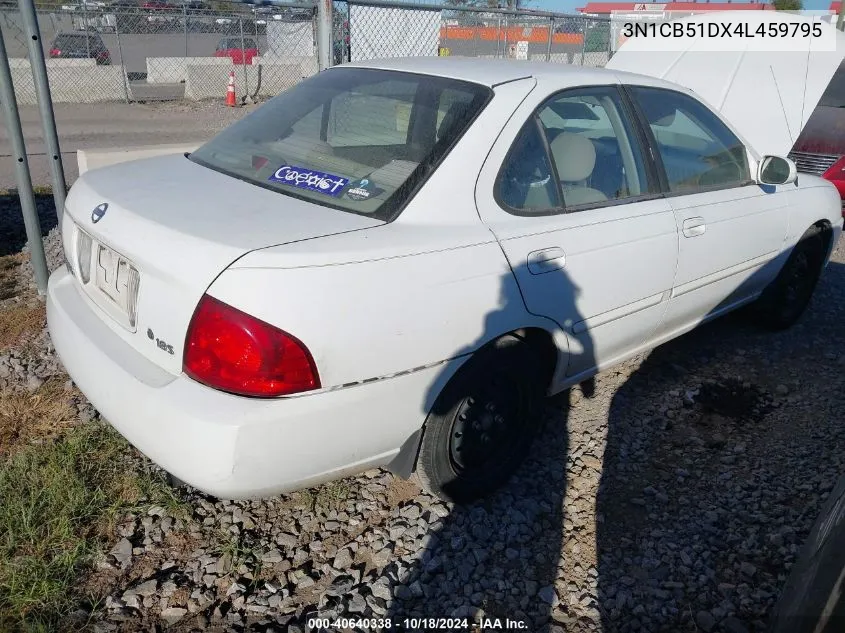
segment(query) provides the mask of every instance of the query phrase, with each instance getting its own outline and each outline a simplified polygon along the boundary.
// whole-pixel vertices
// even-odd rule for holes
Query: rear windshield
[[[89,38],[84,35],[64,34],[57,37],[53,45],[58,48],[86,48],[86,38],[90,46],[94,46],[98,41],[93,37]]]
[[[212,139],[189,156],[195,162],[262,187],[328,206],[385,220],[392,220],[493,95],[489,88],[466,82],[402,72],[351,68],[337,68],[321,72],[271,100]]]

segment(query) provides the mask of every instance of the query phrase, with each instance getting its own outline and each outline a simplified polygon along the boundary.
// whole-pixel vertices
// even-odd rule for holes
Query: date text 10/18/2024
[[[312,631],[327,630],[338,630],[359,629],[363,630],[384,631],[395,629],[400,631],[421,629],[432,630],[442,629],[447,630],[486,631],[528,630],[528,623],[518,619],[488,617],[474,618],[403,618],[399,619],[383,618],[324,618],[314,617],[307,620],[308,629]]]

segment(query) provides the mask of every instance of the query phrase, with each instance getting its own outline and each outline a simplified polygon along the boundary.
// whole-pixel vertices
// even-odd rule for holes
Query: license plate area
[[[91,285],[97,296],[95,300],[109,315],[129,330],[134,331],[136,323],[136,309],[140,277],[138,271],[127,259],[112,249],[94,240],[92,251],[91,272]]]

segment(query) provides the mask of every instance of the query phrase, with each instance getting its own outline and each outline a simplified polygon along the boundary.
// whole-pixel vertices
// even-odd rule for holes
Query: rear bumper
[[[387,463],[395,457],[404,441],[423,425],[427,409],[426,402],[444,367],[438,366],[361,385],[281,399],[263,400],[240,397],[210,389],[182,375],[172,375],[147,360],[109,329],[91,309],[64,266],[50,276],[47,303],[48,324],[53,343],[69,375],[97,409],[128,441],[168,472],[208,494],[227,499],[263,497],[316,484]]]

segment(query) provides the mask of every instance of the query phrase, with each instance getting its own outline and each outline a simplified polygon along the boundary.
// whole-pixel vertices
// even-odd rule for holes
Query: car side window
[[[564,204],[567,208],[635,197],[650,193],[647,173],[640,145],[625,112],[620,93],[615,87],[596,87],[565,91],[549,100],[539,111],[538,115],[543,127],[561,186]]]
[[[690,96],[670,90],[634,86],[631,90],[651,130],[667,176],[669,191],[679,193],[687,193],[740,186],[749,183],[751,177],[745,148],[741,142],[720,119],[703,104]]]
[[[503,206],[521,215],[562,210],[562,205],[551,162],[547,154],[544,140],[536,117],[532,116],[522,129],[510,150],[499,174],[496,186],[496,197]]]

